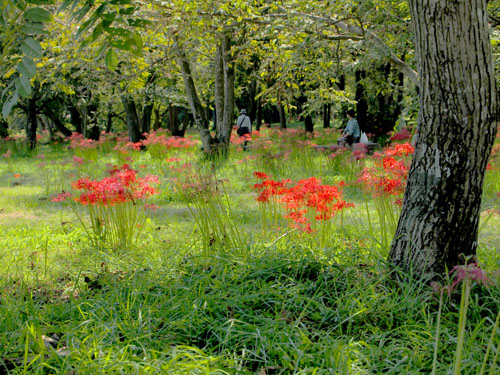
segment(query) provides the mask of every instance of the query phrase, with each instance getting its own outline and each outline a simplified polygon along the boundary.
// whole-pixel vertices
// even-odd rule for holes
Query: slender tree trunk
[[[105,128],[106,133],[111,133],[113,114],[114,116],[112,109],[112,105],[111,101],[108,105],[108,108],[106,122],[106,130]]]
[[[27,116],[26,138],[30,149],[32,150],[36,147],[37,121],[37,110],[36,106],[38,98],[39,83],[35,81],[35,84],[32,90],[32,95],[30,99],[28,99]]]
[[[154,108],[154,115],[153,130],[157,131],[160,127],[160,107],[158,106]]]
[[[262,112],[262,103],[260,98],[258,98],[257,101],[256,121],[256,130],[259,132],[262,124],[262,117],[263,119]]]
[[[154,102],[151,98],[147,97],[146,96],[146,100],[142,113],[141,121],[142,123],[142,133],[149,133],[151,129],[151,123],[154,104]]]
[[[221,43],[217,45],[215,63],[215,94],[214,92],[215,100],[215,122],[216,134],[220,134],[224,125],[224,69],[223,56],[224,52],[222,44],[222,40]]]
[[[329,128],[330,126],[331,107],[331,105],[329,102],[328,104],[324,104],[323,109],[323,127],[325,128]]]
[[[218,138],[221,144],[226,148],[229,144],[234,118],[234,88],[235,76],[234,63],[231,48],[231,35],[228,31],[224,36],[222,45],[223,51],[224,82],[224,103],[223,126],[218,135]],[[225,148],[223,152],[227,151]]]
[[[136,105],[134,99],[127,94],[122,94],[122,101],[124,108],[126,116],[126,122],[128,131],[129,141],[134,143],[138,142],[143,139],[140,129],[139,122],[139,118],[137,114],[137,110]]]
[[[390,252],[390,262],[407,269],[411,267],[420,275],[442,273],[460,261],[459,254],[472,255],[476,252],[480,204],[487,161],[497,132],[498,111],[496,83],[490,42],[486,0],[451,1],[447,0],[409,0],[412,18],[420,80],[420,110],[418,122],[418,136],[405,194],[402,212]]]
[[[191,72],[191,68],[184,50],[179,45],[176,50],[178,63],[180,67],[187,96],[190,107],[193,114],[194,120],[200,132],[200,136],[203,146],[203,150],[207,153],[213,153],[213,145],[217,141],[211,136],[209,128],[209,120],[207,119],[199,98],[197,94],[195,84]]]
[[[0,137],[4,138],[8,136],[8,124],[5,120],[0,118]]]
[[[285,111],[284,106],[281,104],[279,104],[278,107],[280,123],[280,129],[286,129],[287,127]]]
[[[253,75],[252,78],[248,87],[248,109],[247,107],[248,114],[251,120],[255,120],[257,117],[258,105],[259,99],[256,98],[257,94],[258,85],[257,80]]]
[[[365,90],[363,81],[366,77],[366,72],[363,70],[357,70],[355,73],[356,88],[355,91],[355,99],[357,103],[356,108],[356,117],[359,124],[360,128],[366,131],[370,129],[368,122],[368,106],[365,95]]]

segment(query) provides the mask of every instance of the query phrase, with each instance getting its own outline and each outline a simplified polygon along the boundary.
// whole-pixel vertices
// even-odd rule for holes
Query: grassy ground
[[[200,160],[197,147],[164,153],[129,151],[127,156],[115,151],[66,150],[61,146],[41,146],[33,155],[19,150],[9,158],[0,159],[0,352],[0,373],[34,374],[380,374],[452,373],[457,351],[461,298],[460,287],[448,296],[445,292],[442,303],[428,282],[386,267],[387,249],[375,205],[356,184],[350,184],[371,159],[357,162],[349,155],[331,159],[304,144],[302,135],[286,137],[268,134],[270,144],[245,152],[234,144],[229,160],[214,163]],[[150,214],[137,245],[112,250],[93,246],[69,202],[57,203],[50,200],[58,192],[71,190],[71,182],[83,176],[103,178],[108,164],[122,163],[125,156],[140,173],[160,176],[160,193],[150,200],[160,208]],[[496,164],[487,174],[478,256],[492,283],[488,288],[473,282],[467,313],[461,368],[461,374],[479,374],[498,374],[499,368],[500,331],[493,329],[499,309],[500,246],[498,205],[499,175]],[[289,227],[286,220],[280,218],[277,226],[260,226],[261,215],[251,186],[258,181],[251,175],[255,171],[268,172],[274,179],[320,177],[327,183],[347,182],[343,197],[357,206],[336,217],[328,231],[309,234]],[[204,207],[180,186],[192,182],[220,180],[219,203],[204,226],[199,226]],[[334,134],[318,135],[314,143],[331,144],[335,138]],[[73,206],[84,221],[88,220],[85,207]],[[85,158],[83,165],[72,160],[73,155]],[[10,145],[2,144],[0,150],[3,154]],[[176,156],[181,161],[165,161]],[[436,336],[440,316],[438,341]]]

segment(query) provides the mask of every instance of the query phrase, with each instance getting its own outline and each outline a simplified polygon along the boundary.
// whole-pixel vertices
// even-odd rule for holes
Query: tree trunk
[[[252,74],[252,78],[248,87],[248,109],[247,107],[248,114],[251,120],[253,120],[257,118],[258,105],[259,100],[257,97],[256,99],[258,86],[257,80]]]
[[[191,110],[193,114],[194,120],[200,132],[200,136],[203,146],[203,150],[207,153],[213,153],[213,144],[216,142],[210,134],[209,125],[209,121],[206,117],[199,98],[197,94],[195,84],[192,76],[190,64],[184,51],[181,46],[177,46],[176,53],[179,66],[180,66],[186,93]]]
[[[227,32],[223,38],[222,46],[223,52],[224,84],[224,102],[223,127],[219,131],[217,137],[222,146],[223,144],[225,149],[220,151],[225,152],[230,140],[234,117],[234,88],[235,74],[234,63],[231,48],[231,35]]]
[[[154,115],[153,130],[157,131],[160,127],[160,108],[158,105],[155,109],[154,107]]]
[[[360,127],[362,129],[365,131],[369,129],[368,122],[368,106],[365,95],[364,83],[363,81],[366,77],[366,72],[363,70],[357,70],[355,73],[356,88],[355,90],[356,110],[356,117]]]
[[[223,51],[222,40],[221,43],[217,45],[216,51],[215,66],[215,91],[214,95],[215,99],[215,126],[216,132],[218,135],[223,127],[224,117],[224,74]]]
[[[471,255],[476,253],[479,215],[485,169],[497,130],[498,111],[495,77],[490,41],[486,0],[449,1],[445,0],[410,0],[420,81],[420,107],[417,142],[410,171],[401,215],[390,253],[390,262],[407,269],[412,267],[418,275],[440,274],[460,262],[459,254]]]
[[[8,137],[8,124],[5,120],[0,118],[0,137],[3,138]]]
[[[28,99],[27,115],[26,134],[27,142],[30,149],[32,150],[36,147],[37,121],[37,110],[36,105],[38,98],[38,94],[39,84],[40,83],[36,82],[32,90],[32,95],[30,99]]]
[[[105,132],[107,133],[111,133],[113,114],[114,116],[114,114],[112,110],[112,105],[111,101],[108,105],[108,108],[106,122],[106,127]]]
[[[331,109],[331,105],[329,102],[328,104],[324,104],[323,109],[323,127],[325,128],[329,128],[330,126]]]
[[[262,115],[262,105],[261,100],[259,97],[257,100],[256,123],[256,127],[255,125],[257,131],[260,131],[263,116]]]
[[[51,110],[48,109],[43,112],[52,122],[58,131],[60,131],[63,135],[67,137],[71,136],[72,132],[64,125],[60,117],[55,113]]]
[[[82,119],[77,107],[73,104],[69,105],[68,110],[70,114],[71,124],[75,127],[75,131],[78,133],[82,134]]]
[[[142,134],[147,133],[149,133],[151,129],[151,123],[154,104],[154,102],[151,98],[147,97],[146,96],[146,100],[142,113],[141,122]]]
[[[278,106],[280,125],[280,129],[285,129],[287,128],[285,111],[284,106],[281,104],[278,105]]]
[[[135,143],[136,143],[143,139],[140,129],[136,106],[134,99],[127,94],[122,94],[122,101],[126,115],[126,122],[128,131],[129,141]]]

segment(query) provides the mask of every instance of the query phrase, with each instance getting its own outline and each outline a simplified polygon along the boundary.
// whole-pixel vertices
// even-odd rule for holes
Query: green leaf
[[[119,10],[119,14],[124,15],[131,15],[135,12],[136,8],[135,6],[130,6],[132,7],[122,8]]]
[[[142,19],[128,18],[127,21],[129,26],[136,27],[146,27],[151,24],[152,24],[152,22],[148,20]]]
[[[40,23],[35,23],[28,21],[23,25],[22,30],[25,34],[30,35],[44,35],[49,33],[44,29],[44,25]]]
[[[16,105],[18,101],[19,97],[17,90],[16,89],[6,102],[4,102],[2,109],[2,114],[3,118],[7,118],[11,111],[14,105]]]
[[[42,47],[41,46],[39,42],[31,37],[27,37],[23,42],[20,47],[21,51],[26,55],[33,58],[38,57],[36,58],[42,57],[43,53]]]
[[[123,37],[124,38],[131,38],[132,36],[132,32],[126,29],[118,27],[107,27],[106,30],[106,32],[110,34],[110,35]]]
[[[34,77],[36,73],[36,65],[32,59],[26,56],[25,56],[22,61],[18,63],[16,67],[19,73],[24,76],[28,77],[28,79],[30,79]]]
[[[30,98],[31,96],[31,84],[29,78],[23,75],[20,75],[15,81],[15,86],[18,92],[22,97],[26,98]]]
[[[50,12],[42,8],[29,8],[24,14],[24,18],[35,22],[48,22],[52,21],[52,16]]]
[[[110,48],[107,53],[105,59],[106,66],[107,66],[109,70],[114,71],[115,71],[116,68],[118,64],[118,57],[114,49],[112,48]]]

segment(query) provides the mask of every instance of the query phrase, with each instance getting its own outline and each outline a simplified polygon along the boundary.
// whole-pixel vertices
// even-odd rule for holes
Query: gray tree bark
[[[227,31],[224,35],[222,45],[223,52],[224,84],[224,104],[223,125],[217,135],[217,136],[222,146],[223,144],[226,149],[229,144],[230,137],[232,129],[234,117],[234,90],[235,74],[234,63],[231,48],[231,36]]]
[[[224,118],[224,74],[223,51],[222,42],[217,45],[215,61],[215,91],[214,95],[215,99],[216,133],[220,133],[221,129],[223,128]]]
[[[217,141],[210,135],[209,125],[209,121],[197,93],[189,62],[182,46],[178,45],[176,49],[178,63],[181,69],[181,71],[188,101],[191,111],[193,114],[194,120],[199,130],[204,152],[210,154],[214,152],[214,145]]]
[[[497,130],[498,110],[494,68],[489,37],[487,7],[486,0],[410,0],[410,5],[414,32],[420,82],[420,110],[418,122],[418,136],[405,194],[402,212],[389,256],[391,262],[406,269],[413,267],[417,275],[429,275],[440,273],[458,263],[460,254],[471,255],[475,253],[477,245],[479,214],[485,169]]]

